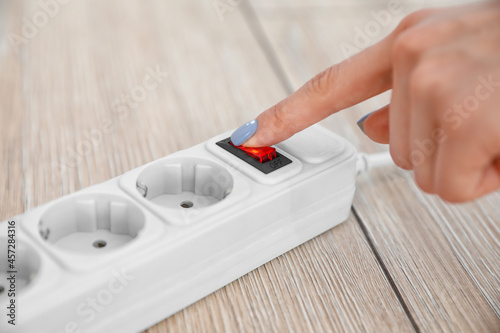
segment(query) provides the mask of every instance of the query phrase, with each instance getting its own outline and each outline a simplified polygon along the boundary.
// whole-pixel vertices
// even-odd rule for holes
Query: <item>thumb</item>
[[[375,142],[383,144],[389,144],[389,105],[386,106],[366,115],[359,120],[357,124],[363,132],[366,135]]]

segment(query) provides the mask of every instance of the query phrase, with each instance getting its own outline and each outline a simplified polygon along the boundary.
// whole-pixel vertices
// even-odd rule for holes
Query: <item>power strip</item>
[[[231,132],[220,135],[194,147],[173,154],[128,172],[121,176],[53,201],[0,224],[0,300],[2,311],[0,332],[42,332],[58,333],[81,332],[138,332],[151,326],[269,261],[346,220],[349,215],[355,189],[357,153],[353,146],[340,137],[315,124],[276,146],[278,157],[257,168],[254,162],[222,145]],[[6,249],[15,229],[16,244],[14,266]],[[10,294],[13,274],[15,282],[15,298]],[[15,313],[15,326],[8,323],[10,313]],[[16,310],[9,308],[13,298]],[[266,168],[267,173],[258,168]]]

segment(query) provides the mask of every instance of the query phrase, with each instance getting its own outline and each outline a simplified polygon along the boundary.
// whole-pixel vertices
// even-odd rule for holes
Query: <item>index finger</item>
[[[281,142],[296,133],[325,118],[334,113],[363,101],[387,90],[391,87],[391,53],[394,36],[391,34],[378,43],[343,61],[330,67],[307,82],[294,93],[277,104],[263,112],[256,118],[258,126],[253,136],[243,144],[250,147],[269,146]]]

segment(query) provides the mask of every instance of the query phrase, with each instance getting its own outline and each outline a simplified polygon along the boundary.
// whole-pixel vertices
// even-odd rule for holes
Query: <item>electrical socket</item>
[[[81,330],[87,332],[136,332],[147,328],[265,263],[346,220],[349,214],[355,189],[356,152],[353,146],[340,137],[319,126],[315,125],[276,146],[277,152],[292,162],[267,174],[217,145],[232,132],[227,132],[198,145],[137,168],[109,181],[82,190],[34,209],[13,219],[21,226],[17,230],[18,241],[25,254],[17,257],[19,268],[18,281],[26,281],[26,287],[19,286],[17,299],[22,313],[15,328],[0,321],[1,332],[69,332]],[[3,244],[7,222],[0,224],[0,250],[5,251]],[[7,293],[0,293],[0,305],[4,310],[8,300]],[[1,262],[0,275],[6,270]],[[6,259],[0,252],[0,261]]]

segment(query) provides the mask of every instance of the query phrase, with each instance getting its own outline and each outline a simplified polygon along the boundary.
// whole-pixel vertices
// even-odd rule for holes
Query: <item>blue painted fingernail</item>
[[[253,136],[257,129],[258,125],[258,124],[257,120],[253,120],[246,123],[234,131],[231,136],[231,142],[236,146],[238,146],[242,144],[248,140],[249,138]]]
[[[357,124],[359,128],[360,128],[363,133],[365,133],[364,128],[364,122],[367,118],[369,116],[374,112],[371,112],[365,115],[357,121]]]

